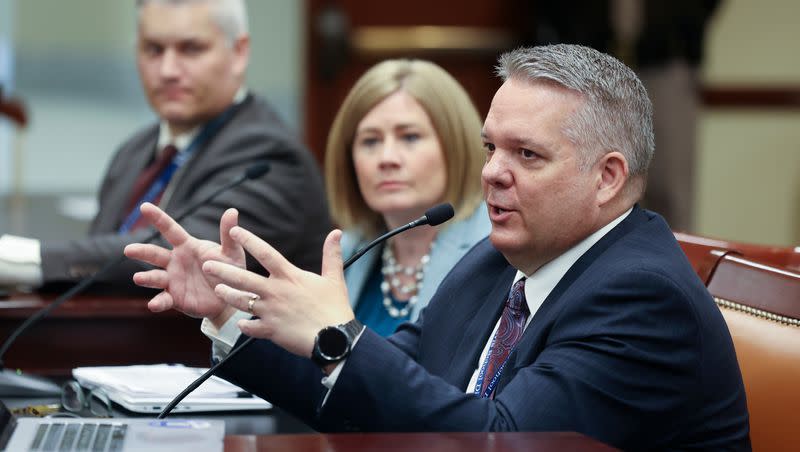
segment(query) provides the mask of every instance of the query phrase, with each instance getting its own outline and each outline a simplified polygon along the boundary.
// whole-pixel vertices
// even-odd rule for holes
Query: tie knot
[[[177,154],[178,150],[176,146],[172,144],[167,144],[156,157],[156,162],[170,162],[174,157]]]
[[[524,291],[526,278],[522,278],[512,286],[506,305],[507,304],[508,307],[516,312],[522,312],[528,310]]]

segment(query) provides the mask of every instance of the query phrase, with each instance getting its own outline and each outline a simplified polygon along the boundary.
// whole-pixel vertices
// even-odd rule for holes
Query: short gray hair
[[[497,74],[505,81],[510,79],[534,82],[550,82],[579,93],[585,100],[584,106],[572,115],[564,126],[564,133],[579,149],[582,154],[580,161],[582,169],[586,170],[606,152],[617,151],[623,154],[628,162],[630,177],[640,176],[644,179],[654,152],[653,113],[652,104],[642,83],[632,70],[611,56],[590,48],[578,45],[558,44],[517,49],[504,54],[498,59]]]
[[[144,5],[151,3],[178,5],[192,3],[210,3],[212,6],[213,16],[217,24],[223,32],[231,45],[241,36],[248,34],[248,19],[246,6],[244,0],[136,0],[137,13]]]

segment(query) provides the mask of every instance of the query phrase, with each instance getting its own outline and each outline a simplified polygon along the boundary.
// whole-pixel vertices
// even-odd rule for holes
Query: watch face
[[[344,331],[336,327],[327,327],[320,331],[318,335],[318,349],[323,358],[330,360],[337,360],[343,358],[348,351],[349,343],[347,336]]]

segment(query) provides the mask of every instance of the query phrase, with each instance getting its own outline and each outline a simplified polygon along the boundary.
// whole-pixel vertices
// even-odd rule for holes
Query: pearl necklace
[[[419,262],[413,266],[404,266],[397,263],[390,242],[383,248],[382,259],[382,266],[381,271],[384,279],[381,283],[380,287],[383,295],[383,306],[391,317],[396,318],[400,318],[408,316],[411,308],[417,304],[419,291],[422,289],[422,282],[424,275],[425,268],[430,260],[430,252],[433,247],[433,242],[427,253],[421,257]],[[400,310],[393,305],[391,293],[392,289],[396,289],[403,295],[411,295]],[[402,284],[398,275],[402,275],[413,276],[413,281],[407,284]]]

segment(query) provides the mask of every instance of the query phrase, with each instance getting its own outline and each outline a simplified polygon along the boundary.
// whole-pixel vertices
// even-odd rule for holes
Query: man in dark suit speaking
[[[646,92],[634,73],[614,58],[583,46],[558,45],[516,50],[500,57],[499,73],[505,82],[494,96],[482,133],[487,155],[482,177],[492,228],[489,238],[475,246],[446,277],[418,322],[403,324],[388,340],[359,325],[348,305],[337,230],[324,243],[322,276],[294,268],[269,245],[235,223],[235,212],[226,212],[222,222],[223,245],[190,265],[176,266],[200,246],[152,205],[142,209],[176,248],[171,251],[154,246],[131,245],[125,253],[166,269],[136,275],[136,282],[166,290],[151,301],[153,308],[170,307],[198,315],[197,300],[202,300],[205,333],[215,341],[215,355],[222,356],[242,334],[261,338],[220,369],[225,376],[324,431],[577,431],[624,449],[750,449],[745,393],[732,342],[721,313],[693,271],[662,217],[635,205],[645,189],[647,167],[653,153],[652,108]],[[271,272],[269,279],[242,269],[243,246]],[[210,285],[183,290],[171,283],[202,272]]]
[[[181,224],[196,237],[218,238],[217,221],[226,207],[238,207],[242,223],[277,246],[292,262],[302,268],[318,271],[324,237],[331,228],[320,174],[312,155],[305,149],[262,99],[248,92],[243,83],[249,58],[249,38],[244,0],[139,0],[136,57],[140,78],[149,102],[161,121],[137,132],[119,148],[110,164],[99,192],[99,209],[86,238],[61,242],[39,241],[7,236],[0,240],[0,283],[38,286],[44,283],[73,281],[91,274],[106,262],[120,255],[126,244],[142,240],[149,232],[137,209],[143,201],[156,203],[173,215],[230,182],[258,162],[266,159],[272,168],[268,174],[228,190],[187,217]],[[130,276],[143,267],[130,260],[106,273],[100,281],[133,287]]]

